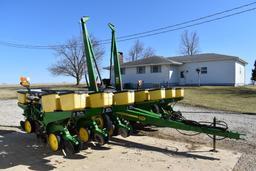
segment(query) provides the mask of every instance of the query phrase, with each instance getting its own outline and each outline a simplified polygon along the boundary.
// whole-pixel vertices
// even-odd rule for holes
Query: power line
[[[187,21],[172,25],[155,29],[138,33],[128,35],[119,37],[117,37],[118,41],[118,42],[122,42],[131,40],[136,39],[153,36],[166,33],[183,29],[208,23],[230,17],[244,13],[252,11],[256,9],[256,7],[229,14],[223,16],[200,22],[195,23],[194,22],[203,20],[207,18],[211,18],[215,16],[230,12],[246,7],[256,4],[256,2],[252,2],[252,3],[247,4],[230,9],[205,16],[195,19]],[[39,45],[19,44],[11,42],[0,41],[0,45],[5,46],[17,48],[36,49],[53,49],[57,48],[61,46],[65,46],[65,44],[51,45]],[[98,44],[109,44],[111,39],[104,39],[106,40],[102,40],[98,41],[101,42]],[[176,27],[178,28],[171,29],[167,29],[170,28],[174,28],[172,27]],[[189,24],[188,26],[184,24]],[[188,23],[192,23],[194,24],[191,24]],[[177,27],[181,26],[183,27]]]
[[[17,48],[21,48],[34,49],[52,49],[56,48],[60,46],[63,46],[59,44],[60,45],[34,45],[18,44],[10,42],[8,42],[0,41],[0,45],[11,47]]]
[[[248,12],[255,10],[256,10],[256,6],[255,8],[253,8],[242,11],[231,14],[216,18],[209,20],[205,20],[207,21],[200,22],[193,24],[191,24],[186,26],[175,28],[176,29],[167,30],[155,33],[148,34],[140,36],[125,39],[121,39],[117,41],[120,42],[136,39],[147,37],[148,37],[156,35],[163,34],[169,32],[175,31],[187,28],[208,23],[219,20],[233,16]]]
[[[254,2],[247,4],[243,5],[230,9],[215,13],[201,17],[194,19],[186,21],[172,25],[159,28],[147,31],[137,33],[123,36],[117,37],[117,39],[121,39],[125,38],[132,37],[136,36],[150,33],[171,28],[187,24],[198,21],[213,17],[219,15],[230,12],[243,8],[256,4],[256,2]],[[106,40],[101,40],[104,41],[108,41],[111,39],[104,39]]]

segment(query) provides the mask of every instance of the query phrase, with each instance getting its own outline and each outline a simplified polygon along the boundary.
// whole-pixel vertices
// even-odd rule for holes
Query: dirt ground
[[[175,108],[182,111],[184,116],[190,119],[211,121],[215,115],[218,119],[226,121],[229,125],[230,129],[246,134],[245,140],[238,141],[226,139],[217,143],[218,153],[208,152],[211,148],[211,141],[206,135],[201,135],[189,137],[179,134],[176,130],[168,128],[162,128],[160,129],[154,128],[147,132],[143,132],[138,136],[131,136],[125,139],[118,137],[112,139],[109,144],[99,148],[91,144],[85,147],[78,155],[71,159],[66,159],[59,153],[54,154],[50,151],[48,146],[36,139],[34,135],[29,135],[24,133],[17,128],[19,121],[23,119],[22,112],[16,105],[16,100],[0,100],[0,169],[17,170],[117,170],[188,170],[231,170],[235,171],[250,170],[256,170],[256,116],[250,115],[243,115],[236,113],[231,113],[188,106],[178,105]]]

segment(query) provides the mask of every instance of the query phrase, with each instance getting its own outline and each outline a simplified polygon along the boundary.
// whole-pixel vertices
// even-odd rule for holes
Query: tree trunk
[[[76,77],[76,84],[77,86],[80,85],[80,78],[78,77]]]

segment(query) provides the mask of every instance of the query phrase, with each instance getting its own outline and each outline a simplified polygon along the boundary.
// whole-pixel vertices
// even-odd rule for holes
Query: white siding
[[[239,62],[232,60],[224,60],[222,61],[214,61],[191,63],[187,63],[180,65],[161,65],[161,73],[151,73],[150,66],[146,66],[146,72],[142,74],[137,74],[137,69],[134,67],[125,68],[125,73],[122,77],[123,83],[130,83],[137,84],[137,80],[143,80],[145,84],[149,85],[150,84],[156,84],[167,83],[173,85],[178,85],[176,84],[185,85],[198,85],[199,79],[196,69],[203,67],[207,67],[207,74],[200,74],[200,85],[245,85],[245,65]],[[183,71],[185,78],[180,78],[180,72]],[[113,82],[113,71],[111,80],[113,84]]]
[[[125,68],[125,73],[126,74],[122,75],[123,83],[137,83],[138,80],[143,80],[145,84],[146,83],[160,83],[167,82],[169,77],[169,69],[168,65],[162,65],[161,68],[161,72],[159,73],[151,73],[150,68],[150,66],[146,66],[146,70],[145,73],[141,74],[137,74],[137,71],[136,67]]]
[[[184,70],[184,74],[185,78],[184,79],[180,78],[179,79],[180,84],[187,84],[189,85],[198,84],[199,80],[198,74],[196,70],[197,68],[206,67],[207,67],[207,74],[200,74],[200,82],[201,84],[216,85],[234,85],[235,83],[235,72],[234,61],[210,61],[208,62],[188,63],[187,63],[183,65],[179,68],[179,78],[180,76],[180,72]]]
[[[235,84],[236,86],[240,86],[245,84],[245,67],[242,63],[238,62],[235,62],[235,74],[236,72],[235,79]]]

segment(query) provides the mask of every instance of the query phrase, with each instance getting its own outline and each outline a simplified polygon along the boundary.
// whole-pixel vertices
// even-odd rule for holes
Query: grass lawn
[[[185,88],[185,96],[184,100],[181,101],[182,103],[205,107],[222,110],[223,110],[246,113],[256,113],[256,86],[232,87],[220,87],[207,86],[203,87],[191,87]]]

